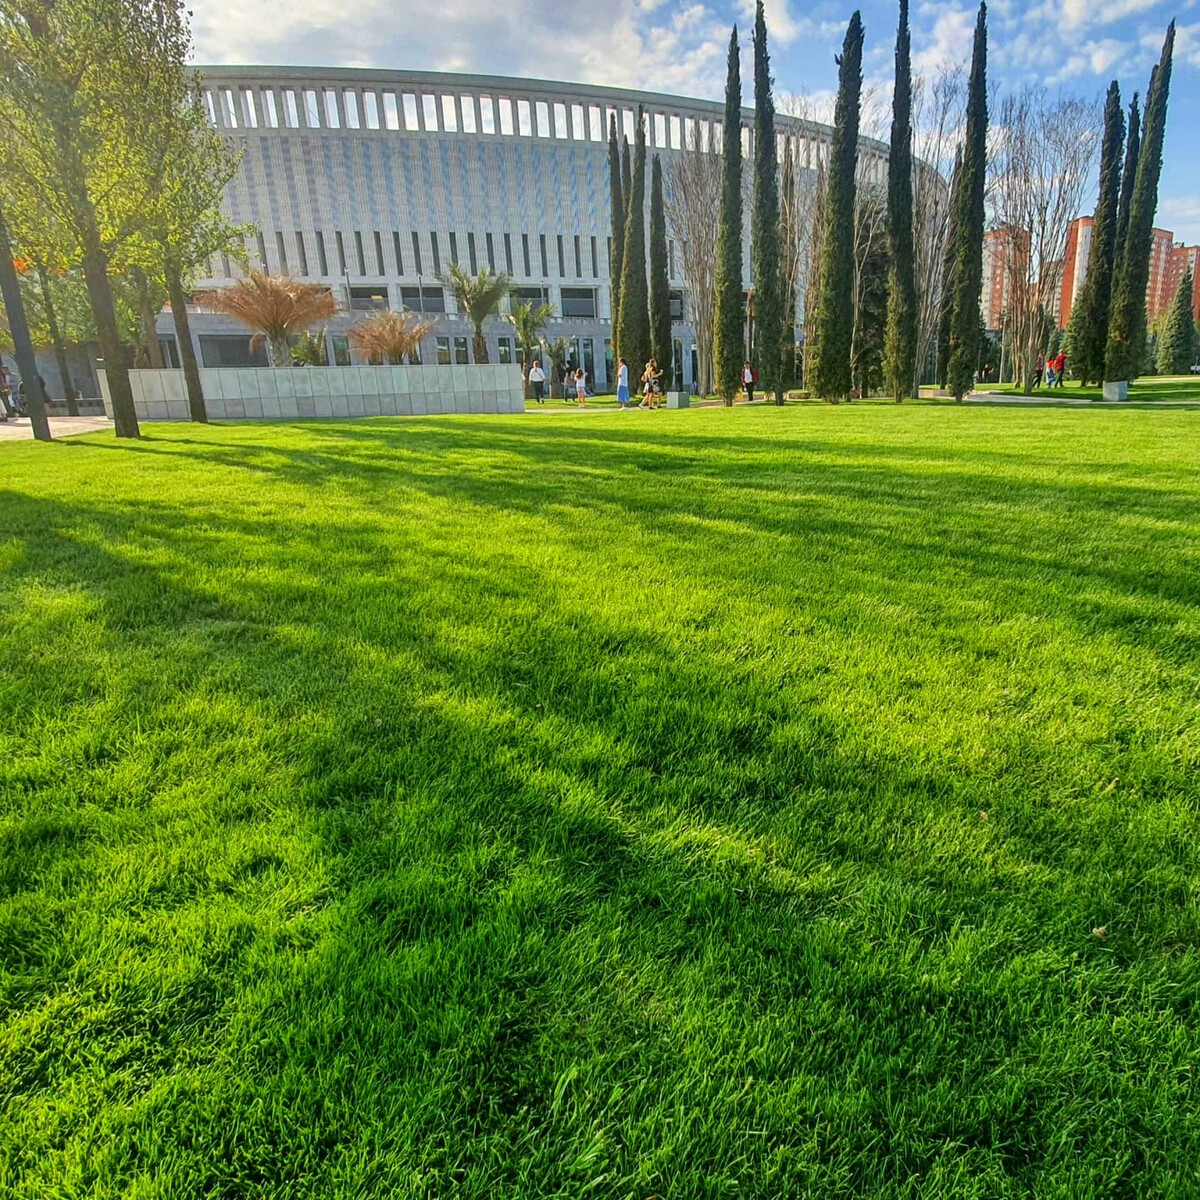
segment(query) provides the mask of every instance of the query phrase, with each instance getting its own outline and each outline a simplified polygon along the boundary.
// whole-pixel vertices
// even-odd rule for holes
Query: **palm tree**
[[[496,274],[481,270],[477,276],[471,276],[461,265],[454,263],[447,272],[436,277],[454,295],[460,315],[467,316],[474,326],[473,350],[475,363],[485,363],[489,361],[486,341],[482,329],[483,323],[498,314],[500,301],[510,292],[512,279],[505,273]]]
[[[375,313],[348,331],[348,337],[358,351],[374,363],[400,364],[419,347],[420,341],[437,325],[435,320],[421,320],[412,312],[387,309]]]
[[[323,326],[316,334],[309,332],[302,334],[291,347],[293,365],[300,366],[328,366],[326,343],[326,330]]]
[[[564,378],[563,371],[567,363],[569,350],[568,344],[565,338],[560,337],[554,340],[545,342],[545,349],[551,361],[550,386],[550,394],[553,399],[564,398]]]
[[[324,285],[300,282],[287,276],[272,276],[252,270],[248,276],[227,287],[203,294],[203,301],[212,311],[233,317],[254,330],[250,348],[266,343],[269,363],[274,367],[292,366],[291,340],[337,314],[338,304],[330,289]]]
[[[519,305],[508,314],[508,319],[514,328],[515,335],[523,353],[522,373],[526,380],[526,399],[530,398],[527,377],[528,368],[538,353],[542,333],[547,323],[554,315],[554,309],[552,305],[545,303],[535,306],[532,301],[527,301]]]

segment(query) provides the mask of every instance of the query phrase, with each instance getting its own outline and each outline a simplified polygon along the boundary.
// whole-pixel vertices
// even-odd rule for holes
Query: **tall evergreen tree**
[[[1156,208],[1172,65],[1175,25],[1173,20],[1168,28],[1160,60],[1153,70],[1147,95],[1143,134],[1130,208],[1122,262],[1118,264],[1114,286],[1105,375],[1109,381],[1133,380],[1141,373],[1146,355],[1146,295],[1153,244],[1153,226]]]
[[[616,353],[626,358],[635,381],[651,354],[651,334],[649,324],[645,229],[645,171],[646,145],[642,109],[638,106],[635,145],[630,187],[626,199],[623,261],[620,290],[621,298],[617,327],[614,338]]]
[[[960,145],[956,150],[948,201],[947,234],[944,247],[939,302],[939,316],[936,346],[936,378],[939,388],[947,387],[950,350],[950,331],[954,292],[954,276],[957,242],[957,219],[962,173],[962,149]]]
[[[673,353],[670,305],[668,253],[660,157],[655,154],[652,165],[650,212],[650,256],[649,313],[651,353],[667,381],[673,378],[671,369]]]
[[[1129,108],[1128,127],[1114,247],[1113,284],[1117,272],[1124,260],[1125,246],[1128,230],[1129,216],[1140,153],[1140,140],[1141,126],[1138,94],[1135,92]]]
[[[897,404],[905,397],[916,395],[916,358],[918,322],[913,225],[912,146],[911,111],[912,97],[910,37],[907,0],[901,0],[895,52],[895,76],[888,178],[888,236],[890,253],[887,320],[884,366],[886,382]]]
[[[730,406],[740,385],[744,349],[742,291],[742,190],[740,61],[736,26],[733,26],[729,45],[723,131],[722,183],[715,286],[714,344],[714,385]]]
[[[1157,368],[1160,374],[1181,374],[1189,371],[1194,359],[1195,337],[1193,318],[1193,275],[1190,267],[1181,279],[1170,310],[1159,337],[1157,351]]]
[[[610,199],[611,217],[610,262],[611,296],[610,307],[612,328],[615,332],[618,322],[620,281],[623,258],[625,209],[616,113],[610,114],[609,143]]]
[[[1114,80],[1110,85],[1105,106],[1100,168],[1100,186],[1084,280],[1070,315],[1069,340],[1072,361],[1083,384],[1101,381],[1104,370],[1120,190],[1120,168],[1124,144],[1124,118],[1118,82]]]
[[[754,211],[752,229],[752,255],[755,295],[756,336],[756,359],[763,394],[774,393],[777,405],[783,403],[781,348],[783,328],[783,303],[780,268],[779,215],[780,211],[775,116],[763,0],[757,0],[754,33],[755,115],[754,154]]]
[[[858,145],[862,72],[863,27],[859,11],[854,12],[847,28],[842,53],[838,58],[839,82],[830,155],[824,244],[822,250],[821,283],[815,327],[816,339],[811,386],[818,396],[835,401],[849,396],[851,389],[851,351],[853,316],[854,242],[855,222],[855,179]]]
[[[622,156],[621,171],[623,212],[627,209],[629,194],[632,186],[631,167],[631,150],[628,138],[622,136]]]
[[[987,122],[986,71],[987,49],[986,2],[980,4],[976,27],[968,89],[965,142],[959,189],[948,373],[947,386],[958,402],[972,388],[977,364],[979,339],[987,143]]]

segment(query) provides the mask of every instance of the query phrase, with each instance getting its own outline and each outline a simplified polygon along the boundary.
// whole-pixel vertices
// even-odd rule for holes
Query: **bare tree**
[[[1069,221],[1079,212],[1100,139],[1097,103],[1070,97],[1051,97],[1043,87],[1031,86],[1001,102],[990,165],[990,203],[993,227],[1003,231],[998,252],[1005,253],[1006,330],[1012,345],[1014,377],[1030,388],[1035,361],[1049,334],[1054,293],[1060,284]]]
[[[721,154],[696,148],[675,156],[668,169],[664,201],[664,210],[675,240],[680,246],[689,314],[695,335],[699,378],[695,383],[702,394],[707,395],[713,391],[713,352],[716,268],[722,175]]]
[[[886,310],[878,311],[869,303],[868,291],[876,279],[879,256],[887,256],[887,229],[886,174],[881,185],[874,162],[865,163],[860,159],[857,176],[855,203],[851,354],[851,378],[865,396],[869,386],[867,360],[872,347],[882,350]]]
[[[917,358],[919,378],[924,378],[932,367],[942,302],[943,270],[950,227],[950,190],[947,184],[952,175],[956,148],[960,145],[965,115],[965,82],[961,67],[943,69],[931,78],[915,77],[913,87],[913,206],[915,269],[918,301],[918,337]]]

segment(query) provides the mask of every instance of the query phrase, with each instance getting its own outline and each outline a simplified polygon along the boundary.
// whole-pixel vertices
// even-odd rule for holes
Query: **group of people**
[[[573,391],[579,407],[585,407],[587,392],[587,373],[581,366],[572,371],[568,365],[563,374],[565,393]],[[527,379],[535,401],[544,405],[546,377],[545,371],[539,360],[534,360],[529,369]]]
[[[4,363],[0,359],[0,420],[26,415],[26,386],[24,381],[16,385],[14,378]],[[44,379],[38,374],[38,381],[41,386],[43,396],[48,396]]]
[[[640,378],[642,401],[635,407],[656,409],[662,407],[663,390],[662,383],[663,371],[658,365],[656,359],[652,358],[646,364]],[[617,398],[620,408],[626,409],[632,408],[628,364],[625,358],[621,357],[618,361],[617,378]]]
[[[1047,388],[1062,387],[1065,374],[1066,355],[1060,350],[1056,355],[1048,359],[1044,356],[1039,355],[1036,364],[1033,378],[1032,387],[1037,388],[1041,383],[1044,375]]]

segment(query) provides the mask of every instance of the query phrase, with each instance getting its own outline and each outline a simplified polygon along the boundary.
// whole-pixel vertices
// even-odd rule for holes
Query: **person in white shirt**
[[[617,400],[622,409],[629,409],[630,405],[629,378],[629,372],[628,365],[625,359],[620,357],[617,378]]]
[[[574,374],[576,393],[578,405],[581,408],[585,406],[587,392],[586,387],[587,374],[581,367],[576,369]]]
[[[744,364],[742,376],[747,403],[753,402],[754,396],[754,388],[755,376],[751,364],[748,359]]]
[[[544,387],[546,376],[539,360],[535,359],[531,365],[528,374],[528,380],[533,392],[534,399],[540,404],[544,403]]]

